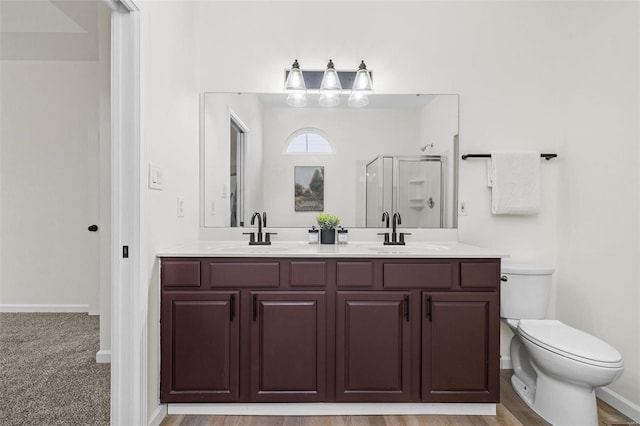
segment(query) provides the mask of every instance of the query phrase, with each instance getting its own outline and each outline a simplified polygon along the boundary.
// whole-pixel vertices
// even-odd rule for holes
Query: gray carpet
[[[94,357],[99,348],[99,318],[81,314],[35,313],[0,313],[0,425],[109,425],[110,404],[110,364],[97,364]]]

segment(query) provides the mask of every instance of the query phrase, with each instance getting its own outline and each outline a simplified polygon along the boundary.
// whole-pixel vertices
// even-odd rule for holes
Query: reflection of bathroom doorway
[[[232,227],[244,226],[244,167],[245,145],[245,132],[241,123],[233,117],[231,117],[230,124],[230,183],[229,187],[230,225]]]

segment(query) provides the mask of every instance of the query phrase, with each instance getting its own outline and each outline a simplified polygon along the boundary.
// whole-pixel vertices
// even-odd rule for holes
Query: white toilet
[[[615,348],[595,337],[555,320],[545,320],[553,269],[529,265],[503,264],[501,279],[501,316],[514,333],[510,348],[510,352],[514,373],[511,381],[516,393],[537,413],[555,426],[598,425],[595,388],[610,384],[622,374],[623,368],[622,356]]]

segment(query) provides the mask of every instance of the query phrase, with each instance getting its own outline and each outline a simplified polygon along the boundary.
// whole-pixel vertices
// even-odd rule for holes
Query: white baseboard
[[[111,350],[99,350],[96,354],[96,363],[111,363]]]
[[[89,306],[82,304],[0,304],[0,312],[13,313],[34,313],[38,312],[43,313],[89,313]]]
[[[231,404],[169,404],[167,413],[183,415],[250,415],[273,416],[314,416],[357,415],[421,415],[425,414],[448,415],[496,415],[496,403],[235,403]]]
[[[166,417],[167,413],[167,406],[166,404],[162,404],[157,407],[156,408],[150,417],[148,424],[148,426],[159,426],[164,418]]]
[[[597,397],[634,421],[640,423],[640,406],[636,404],[606,387],[597,388],[595,392]]]
[[[510,357],[501,357],[500,362],[500,368],[501,370],[508,369],[512,369],[512,363]]]

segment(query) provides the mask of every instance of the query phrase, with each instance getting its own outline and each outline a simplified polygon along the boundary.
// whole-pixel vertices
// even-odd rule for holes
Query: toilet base
[[[598,426],[596,399],[594,389],[559,381],[543,373],[534,365],[537,375],[535,394],[531,408],[546,420],[556,426],[572,426],[576,425],[587,426]]]
[[[513,388],[518,396],[532,409],[535,395],[535,387],[529,386],[523,381],[514,374],[511,378],[511,383]]]

